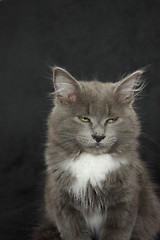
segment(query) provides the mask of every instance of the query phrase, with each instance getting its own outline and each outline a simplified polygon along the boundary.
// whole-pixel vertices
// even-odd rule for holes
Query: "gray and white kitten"
[[[139,122],[136,114],[132,106],[136,95],[143,88],[139,81],[144,70],[139,70],[127,76],[118,82],[114,83],[103,83],[96,80],[90,82],[78,81],[66,71],[58,67],[53,68],[54,76],[54,86],[55,90],[54,107],[49,117],[48,126],[48,137],[46,151],[45,151],[47,171],[45,193],[45,215],[49,228],[45,227],[46,235],[41,231],[35,239],[54,239],[53,227],[57,228],[61,235],[56,239],[71,240],[140,240],[153,240],[160,229],[160,203],[155,193],[154,186],[150,180],[148,172],[144,163],[141,159],[137,151],[138,142],[137,138],[140,132]]]

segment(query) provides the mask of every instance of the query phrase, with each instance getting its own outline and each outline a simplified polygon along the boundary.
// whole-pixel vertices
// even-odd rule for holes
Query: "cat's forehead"
[[[97,80],[92,80],[94,81],[90,81],[84,82],[86,81],[81,81],[79,82],[82,87],[83,87],[83,91],[87,93],[92,93],[90,94],[94,95],[100,94],[100,96],[107,96],[107,94],[110,94],[113,90],[113,88],[114,84],[110,82],[101,82]]]
[[[97,81],[94,81],[90,82],[80,82],[81,86],[82,86],[82,90],[80,94],[80,102],[81,106],[80,107],[81,109],[86,111],[89,115],[92,115],[96,117],[101,116],[106,116],[106,114],[109,114],[110,108],[112,104],[113,100],[113,83],[104,83]]]

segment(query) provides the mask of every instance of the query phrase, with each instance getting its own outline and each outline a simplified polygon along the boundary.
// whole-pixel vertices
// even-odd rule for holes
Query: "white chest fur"
[[[75,159],[70,159],[66,160],[63,166],[63,168],[69,171],[74,178],[75,176],[75,180],[68,190],[77,198],[81,198],[82,199],[86,191],[88,182],[94,187],[98,185],[101,188],[102,183],[105,179],[107,174],[116,170],[123,164],[127,164],[128,163],[127,159],[124,158],[116,159],[109,154],[95,155],[94,155],[87,153],[82,153]],[[101,212],[96,209],[95,210],[89,214],[84,214],[84,218],[89,229],[91,230],[92,234],[98,237],[103,220],[103,216]]]
[[[110,172],[114,171],[119,168],[122,164],[127,164],[128,161],[125,159],[116,159],[109,154],[95,155],[94,155],[87,153],[82,153],[75,159],[66,160],[66,161],[63,167],[68,170],[69,170],[73,177],[75,177],[75,180],[69,190],[70,191],[72,191],[75,195],[77,197],[83,193],[85,192],[88,182],[94,187],[98,185],[100,187],[101,187],[101,183],[105,180],[106,175]]]

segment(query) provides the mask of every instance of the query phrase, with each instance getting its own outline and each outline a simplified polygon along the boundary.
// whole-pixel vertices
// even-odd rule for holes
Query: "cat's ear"
[[[56,96],[61,103],[67,104],[71,103],[76,102],[78,96],[78,92],[81,86],[80,85],[76,79],[68,72],[62,68],[58,67],[54,67],[53,70],[53,80],[55,91]]]
[[[124,78],[118,82],[114,84],[115,86],[114,91],[115,93],[121,101],[128,103],[129,103],[133,102],[136,96],[141,92],[144,87],[144,82],[143,84],[141,80],[141,76],[144,72],[144,69],[141,69],[136,71],[131,74],[128,75]]]

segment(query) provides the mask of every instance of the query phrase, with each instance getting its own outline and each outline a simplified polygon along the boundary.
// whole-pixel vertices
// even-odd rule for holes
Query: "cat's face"
[[[97,81],[89,82],[78,82],[64,70],[56,67],[54,75],[55,77],[54,81],[56,93],[57,94],[55,103],[56,105],[53,112],[53,126],[55,129],[55,133],[57,138],[66,149],[77,148],[81,151],[89,152],[94,154],[113,153],[119,153],[127,150],[133,143],[139,132],[139,126],[136,115],[131,104],[134,98],[134,88],[137,80],[142,72],[138,71],[117,83],[102,83]]]

